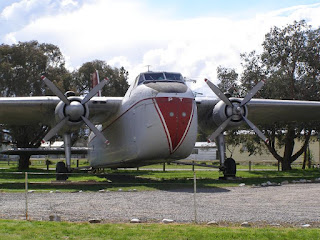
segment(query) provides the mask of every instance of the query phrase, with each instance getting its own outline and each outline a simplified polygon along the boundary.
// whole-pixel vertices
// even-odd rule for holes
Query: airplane
[[[41,78],[47,86],[57,96],[21,97],[0,97],[0,124],[11,124],[21,125],[41,123],[53,126],[44,138],[46,142],[57,134],[64,135],[64,149],[15,149],[4,152],[8,154],[18,154],[26,151],[36,154],[65,153],[66,165],[62,162],[57,164],[57,173],[71,171],[71,154],[87,152],[90,166],[94,169],[103,168],[137,167],[151,164],[176,161],[188,157],[194,148],[198,131],[198,127],[210,135],[208,140],[216,142],[218,150],[220,163],[219,167],[225,177],[236,176],[236,165],[234,159],[226,158],[224,132],[232,128],[240,128],[246,124],[262,139],[267,143],[268,139],[255,125],[287,121],[303,122],[320,119],[320,102],[312,101],[281,100],[267,99],[253,99],[254,95],[263,87],[264,81],[259,82],[244,98],[230,98],[223,93],[209,79],[204,80],[210,88],[219,98],[196,98],[181,74],[177,72],[154,72],[148,71],[139,74],[129,88],[124,97],[108,97],[95,95],[108,83],[106,79],[96,83],[93,89],[85,96],[77,96],[72,92],[62,93],[44,74]],[[71,134],[85,124],[91,129],[88,141],[88,149],[76,149],[71,146]]]

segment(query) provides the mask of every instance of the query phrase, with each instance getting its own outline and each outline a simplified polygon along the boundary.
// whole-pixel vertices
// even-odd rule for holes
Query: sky
[[[83,63],[97,59],[106,61],[110,66],[117,67],[123,66],[129,73],[129,84],[141,72],[146,71],[149,64],[152,71],[170,71],[181,72],[184,77],[198,80],[189,87],[201,93],[204,86],[203,78],[207,78],[217,83],[216,71],[218,66],[234,68],[241,73],[241,63],[240,54],[255,50],[259,53],[265,35],[274,26],[283,27],[296,21],[304,19],[315,28],[320,27],[320,1],[310,0],[245,0],[241,1],[229,0],[118,0],[0,0],[0,44],[12,44],[25,41],[36,40],[42,43],[51,43],[57,45],[61,50],[66,59],[66,67],[71,70],[79,68]]]

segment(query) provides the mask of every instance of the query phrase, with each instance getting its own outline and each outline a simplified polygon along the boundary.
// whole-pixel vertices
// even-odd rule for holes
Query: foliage
[[[12,96],[37,96],[46,94],[46,89],[40,77],[43,72],[46,72],[49,77],[57,80],[62,83],[66,80],[70,81],[70,75],[64,65],[64,59],[60,50],[57,46],[51,44],[39,43],[36,41],[32,41],[28,42],[20,42],[11,46],[2,44],[0,47],[0,88],[1,96],[11,97]],[[28,125],[26,126],[5,126],[9,130],[14,143],[19,147],[39,147],[41,143],[41,140],[45,135],[49,128],[45,125]],[[21,155],[20,157],[19,168],[22,169],[28,168],[30,155]],[[68,84],[62,84],[62,86],[69,87]]]
[[[127,82],[128,76],[128,72],[122,67],[119,69],[110,67],[106,62],[99,60],[95,60],[93,61],[84,63],[78,70],[73,72],[73,78],[77,85],[77,93],[84,93],[88,91],[92,88],[91,78],[91,74],[97,70],[98,70],[100,78],[107,78],[108,82],[107,86],[102,89],[102,95],[107,96],[124,96],[129,86]]]
[[[319,100],[320,86],[320,28],[314,29],[307,25],[305,21],[296,22],[283,28],[274,27],[265,36],[262,53],[258,54],[254,51],[249,53],[241,54],[243,70],[240,80],[242,89],[249,91],[261,80],[266,80],[266,85],[254,96],[258,98],[267,98],[291,100]],[[307,123],[276,123],[272,125],[260,125],[259,127],[269,139],[269,143],[265,145],[275,158],[282,163],[282,170],[287,170],[291,169],[291,163],[295,161],[298,157],[306,151],[312,130],[316,130],[320,127],[318,122]],[[260,139],[256,139],[248,138],[247,145],[255,146],[251,148],[251,154],[261,151],[257,144],[261,142]],[[304,141],[302,148],[293,154],[294,142],[295,138]],[[234,69],[224,70],[223,75],[220,79],[227,78],[230,72],[234,72]],[[277,147],[286,146],[283,154],[277,153]],[[230,82],[235,83],[234,77],[231,77]]]

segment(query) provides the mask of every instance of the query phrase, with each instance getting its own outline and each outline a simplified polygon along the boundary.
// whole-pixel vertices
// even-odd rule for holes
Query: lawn
[[[264,240],[265,239],[276,240],[285,239],[292,240],[299,239],[318,240],[320,236],[320,229],[311,228],[307,229],[299,228],[267,227],[254,227],[250,228],[234,227],[226,227],[190,224],[100,224],[78,223],[56,222],[22,221],[14,220],[0,220],[0,239],[8,239],[12,240],[21,239],[83,239],[112,239],[114,240],[119,239],[124,240],[129,239],[133,239],[137,240],[142,239],[173,239],[177,240],[198,239],[222,240],[229,239],[243,240],[254,239]]]
[[[47,171],[39,168],[30,168],[28,174],[29,190],[44,191],[52,191],[56,190],[65,191],[97,191],[103,189],[113,191],[121,189],[125,191],[129,191],[134,189],[138,191],[155,190],[165,190],[181,188],[193,188],[193,173],[190,169],[182,170],[177,170],[163,171],[159,169],[158,171],[141,169],[137,170],[107,170],[103,173],[97,174],[80,172],[70,175],[68,181],[63,183],[55,181],[55,171],[51,170]],[[206,171],[200,170],[196,171],[197,185],[198,188],[204,188],[227,187],[238,186],[241,182],[250,186],[260,184],[267,181],[279,183],[286,181],[298,180],[300,179],[313,180],[320,177],[320,173],[319,169],[312,169],[302,170],[295,169],[295,170],[284,172],[262,170],[256,171],[238,171],[236,175],[240,178],[236,180],[219,180],[223,173],[217,171]],[[0,170],[0,191],[24,191],[25,187],[25,173],[19,173],[16,167],[9,168]]]

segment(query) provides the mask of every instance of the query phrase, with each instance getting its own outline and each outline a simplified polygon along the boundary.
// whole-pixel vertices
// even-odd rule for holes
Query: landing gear
[[[224,165],[224,169],[223,174],[224,172],[224,178],[235,178],[236,174],[236,163],[234,159],[232,158],[227,158],[225,161]]]
[[[236,176],[236,163],[234,159],[233,158],[229,158],[225,159],[225,139],[223,133],[222,133],[218,135],[218,136],[215,140],[218,150],[220,162],[220,170],[223,172],[224,176],[219,179],[223,179],[226,180],[229,179],[234,179]]]
[[[69,172],[64,162],[61,161],[56,164],[56,180],[62,181],[60,180],[64,181],[68,179],[68,175],[67,173]]]

